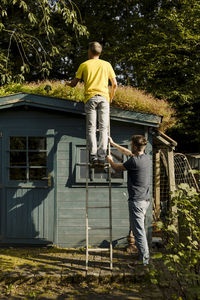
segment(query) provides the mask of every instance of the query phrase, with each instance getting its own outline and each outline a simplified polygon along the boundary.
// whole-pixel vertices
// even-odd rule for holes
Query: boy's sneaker
[[[90,156],[90,163],[91,167],[93,167],[98,164],[98,158],[97,160],[96,156]]]

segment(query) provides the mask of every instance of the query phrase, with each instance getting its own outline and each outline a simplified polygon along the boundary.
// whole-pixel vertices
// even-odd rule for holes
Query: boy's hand
[[[66,81],[65,84],[66,86],[70,86],[71,88],[71,81]]]
[[[110,105],[112,103],[113,97],[114,96],[110,91],[109,97],[110,95]]]
[[[107,155],[107,157],[106,158],[109,163],[114,161],[113,160],[113,159],[111,155]]]
[[[78,84],[79,80],[78,78],[74,78],[74,79],[70,81],[66,81],[65,84],[67,86],[69,86],[73,88],[74,87]]]
[[[62,81],[60,81],[62,85],[63,84],[66,86],[71,86],[71,81],[60,80]]]

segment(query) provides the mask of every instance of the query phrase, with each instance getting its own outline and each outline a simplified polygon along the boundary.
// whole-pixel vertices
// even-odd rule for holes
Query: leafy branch
[[[61,57],[62,54],[56,41],[56,36],[63,31],[63,37],[66,38],[68,29],[70,28],[74,31],[77,37],[77,41],[79,35],[88,35],[86,27],[81,24],[80,12],[76,4],[72,1],[68,1],[60,0],[61,1],[38,0],[31,2],[27,0],[3,0],[0,5],[0,37],[3,42],[2,52],[0,56],[0,76],[2,85],[13,80],[17,80],[22,81],[26,78],[24,76],[30,72],[34,72],[41,74],[42,78],[46,78],[49,74],[52,67],[52,58],[56,57]],[[55,27],[60,23],[61,28]]]

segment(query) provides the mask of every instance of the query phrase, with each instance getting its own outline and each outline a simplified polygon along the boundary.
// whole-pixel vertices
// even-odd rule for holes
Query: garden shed
[[[85,149],[86,145],[85,134],[85,119],[83,103],[74,101],[24,93],[0,97],[0,163],[1,167],[0,178],[0,244],[52,244],[64,247],[78,247],[85,246],[85,173]],[[152,159],[152,129],[158,127],[162,120],[160,116],[119,109],[111,107],[111,133],[113,140],[122,145],[130,147],[130,137],[134,134],[143,134],[149,139],[147,150]],[[127,172],[117,173],[112,172],[112,191],[113,207],[112,211],[113,225],[113,246],[125,244],[127,235],[129,231],[129,223],[127,185]],[[91,186],[89,200],[94,206],[100,203],[104,205],[108,200],[107,173],[102,170],[90,170],[90,182]],[[93,210],[89,216],[89,223],[98,226],[105,226],[108,221],[108,211]],[[89,245],[100,246],[108,242],[108,231],[96,231],[90,234]],[[147,216],[148,235],[151,239],[152,217],[152,208],[150,207]],[[115,159],[120,162],[127,159],[112,149]]]

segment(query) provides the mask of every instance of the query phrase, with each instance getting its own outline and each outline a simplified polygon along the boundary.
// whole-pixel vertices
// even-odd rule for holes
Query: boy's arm
[[[74,78],[74,79],[70,81],[66,81],[65,85],[67,86],[74,87],[77,85],[80,79],[76,78]]]
[[[111,104],[112,100],[114,97],[117,87],[117,81],[115,77],[110,79],[112,85],[110,93],[110,102]]]
[[[119,145],[113,141],[111,137],[108,137],[110,144],[118,150],[118,151],[127,156],[133,156],[133,153],[128,149]]]

